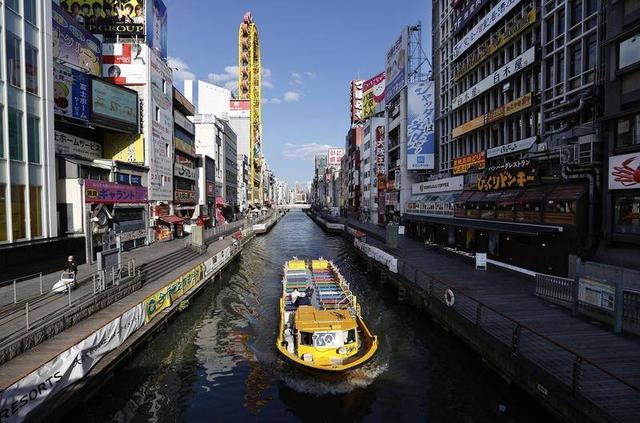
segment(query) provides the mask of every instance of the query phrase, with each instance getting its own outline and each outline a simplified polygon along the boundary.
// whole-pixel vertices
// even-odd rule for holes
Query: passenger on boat
[[[284,331],[284,337],[287,347],[287,351],[291,354],[295,353],[294,352],[294,334],[290,324],[287,324],[286,328]]]
[[[296,289],[295,287],[291,293],[291,300],[294,305],[297,306],[299,298],[300,298],[305,296],[305,293],[303,293],[299,292],[297,288]]]
[[[313,295],[314,290],[310,283],[306,288],[305,291],[306,297],[308,297],[310,299]]]

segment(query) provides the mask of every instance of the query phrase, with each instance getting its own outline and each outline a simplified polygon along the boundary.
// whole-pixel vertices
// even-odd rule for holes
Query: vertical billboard
[[[385,125],[377,125],[375,128],[375,176],[386,175],[385,159],[386,155],[385,146]]]
[[[386,55],[385,66],[385,73],[386,85],[385,100],[388,102],[398,94],[406,84],[407,78],[406,71],[407,73],[408,41],[408,28],[405,28],[400,36],[388,51]]]
[[[172,153],[173,149],[172,74],[170,69],[166,64],[154,51],[150,51],[151,75],[150,87],[151,95],[148,114],[150,139],[148,148],[149,160],[149,195],[151,200],[164,201],[169,201],[173,199],[173,166]]]
[[[327,160],[328,165],[332,167],[339,168],[341,163],[342,156],[344,155],[344,148],[334,147],[330,147],[328,150],[328,162]]]
[[[87,31],[62,8],[53,1],[52,6],[53,58],[78,68],[84,72],[96,76],[100,76],[100,68],[101,44],[99,40]]]
[[[162,0],[147,0],[149,7],[147,11],[146,26],[146,40],[150,49],[154,51],[163,59],[167,59],[167,10],[165,5]]]
[[[84,121],[88,121],[90,117],[90,106],[89,102],[90,94],[90,77],[86,74],[59,64],[54,63],[54,113],[60,115],[67,117]]]
[[[351,83],[351,121],[352,127],[360,124],[364,121],[363,112],[363,80],[353,80]]]
[[[85,29],[94,34],[101,34],[109,37],[122,36],[135,36],[144,37],[145,33],[145,9],[143,0],[84,0],[68,1],[61,1],[60,5],[77,21],[84,24]]]
[[[407,106],[407,166],[408,170],[413,170],[434,169],[435,138],[434,135],[434,85],[433,81],[419,81],[421,82],[410,83],[408,87]]]
[[[385,73],[381,71],[381,73],[368,80],[363,81],[363,108],[362,114],[364,119],[365,119],[375,114],[377,110],[377,106],[383,103],[385,94]]]
[[[122,85],[139,85],[147,83],[148,48],[144,45],[139,43],[112,43],[103,45],[103,59],[102,72],[104,79],[115,84]]]

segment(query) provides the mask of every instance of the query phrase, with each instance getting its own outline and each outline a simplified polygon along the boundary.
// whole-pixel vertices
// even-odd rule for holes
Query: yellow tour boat
[[[287,358],[297,364],[318,370],[338,372],[353,368],[364,363],[374,355],[378,346],[378,340],[368,329],[361,316],[361,309],[347,282],[333,263],[323,259],[308,261],[294,259],[285,263],[282,296],[280,300],[280,311],[281,315],[277,343],[278,350]]]

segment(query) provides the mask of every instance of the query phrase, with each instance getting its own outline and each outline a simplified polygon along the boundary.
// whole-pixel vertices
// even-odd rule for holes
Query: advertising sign
[[[344,148],[329,147],[327,157],[327,162],[329,166],[340,166],[342,157],[344,154]]]
[[[7,388],[0,395],[0,414],[5,422],[17,422],[24,421],[29,413],[43,404],[49,398],[86,376],[97,363],[107,354],[120,346],[135,332],[142,327],[145,321],[145,309],[141,303],[116,318],[64,352]]]
[[[535,8],[514,21],[507,21],[507,28],[499,28],[498,33],[492,37],[491,42],[487,45],[483,43],[479,49],[475,49],[454,67],[454,80],[457,81],[501,48],[535,22],[537,17]]]
[[[195,191],[194,191],[175,189],[175,194],[174,201],[180,203],[195,203],[196,199]]]
[[[452,130],[452,137],[457,138],[467,133],[491,123],[497,122],[505,117],[531,107],[532,103],[532,93],[528,93],[489,112],[479,116],[457,127]]]
[[[363,108],[362,112],[364,120],[376,113],[377,106],[383,103],[384,99],[386,86],[385,81],[385,73],[383,72],[370,79],[363,82]]]
[[[114,160],[131,163],[144,163],[144,136],[140,134],[105,133],[103,138],[105,157]]]
[[[363,113],[363,80],[353,80],[351,83],[351,120],[352,126],[364,122]]]
[[[460,12],[453,20],[453,35],[455,36],[459,33],[461,29],[465,27],[467,23],[473,19],[476,15],[490,0],[471,0],[466,3],[464,8]]]
[[[497,70],[461,94],[452,100],[452,111],[491,88],[499,84],[514,74],[522,70],[533,63],[535,60],[535,46],[534,46]]]
[[[412,194],[431,193],[439,192],[456,191],[463,189],[464,180],[464,176],[457,176],[435,180],[416,183],[412,184]]]
[[[485,152],[481,151],[482,152],[473,153],[462,157],[454,158],[453,163],[453,174],[456,175],[463,174],[468,172],[470,168],[475,167],[479,170],[484,169],[486,165]]]
[[[102,157],[102,148],[101,144],[93,141],[59,131],[55,131],[55,150],[56,155],[71,156],[75,156],[90,160],[93,160]]]
[[[483,175],[479,175],[477,179],[477,189],[480,191],[489,191],[513,188],[522,188],[537,182],[537,170],[533,163],[529,160],[520,160],[513,162],[508,162],[498,166],[493,166],[486,169]]]
[[[477,23],[453,48],[453,60],[457,58],[476,42],[483,35],[513,9],[517,5],[519,4],[520,0],[501,0],[498,4]]]
[[[177,110],[174,110],[174,121],[176,125],[177,125],[192,135],[195,134],[195,127],[194,123],[190,121],[181,113]]]
[[[83,23],[86,29],[93,34],[100,34],[113,37],[117,35],[144,37],[145,33],[144,29],[145,15],[143,0],[78,0],[73,2],[69,1],[61,2],[61,6],[77,21]]]
[[[380,125],[375,128],[375,168],[375,175],[377,176],[386,174],[385,157],[386,159],[385,142],[385,132],[386,130],[384,125]]]
[[[392,99],[403,89],[406,84],[407,77],[406,73],[408,48],[408,30],[406,27],[400,36],[388,51],[386,55],[385,66],[385,74],[386,86],[385,99],[388,103]]]
[[[85,195],[85,203],[101,203],[105,204],[128,203],[145,203],[148,201],[147,188],[145,187],[133,185],[120,185],[112,182],[97,180],[86,179],[84,183]]]
[[[105,79],[110,82],[120,85],[132,85],[147,84],[148,49],[145,45],[137,43],[113,43],[113,44],[103,44],[103,60],[102,71]]]
[[[197,176],[196,170],[192,168],[179,163],[175,163],[174,166],[174,175],[177,176],[188,179],[192,180],[196,180],[196,174]]]
[[[97,78],[92,80],[91,119],[92,122],[110,127],[127,130],[131,132],[138,132],[138,96],[136,92],[116,85],[111,84]]]
[[[434,154],[435,150],[434,129],[434,83],[431,81],[422,81],[409,84],[407,102],[407,118],[408,122],[407,133],[407,169],[411,170],[428,169],[434,169]]]
[[[148,147],[149,155],[149,188],[151,200],[170,201],[173,197],[172,188],[173,182],[173,162],[171,154],[167,154],[166,145],[173,147],[173,114],[172,91],[172,74],[170,69],[166,64],[153,50],[150,54],[151,70],[151,89],[150,110],[156,114],[151,120],[150,129],[151,139]]]
[[[230,111],[229,113],[230,117],[243,117],[250,118],[250,100],[237,100],[233,99],[235,100],[230,100]]]
[[[90,116],[89,97],[90,81],[89,76],[79,71],[54,63],[54,112],[59,115],[84,121],[88,121]]]
[[[486,157],[489,158],[496,157],[513,153],[521,151],[526,151],[530,149],[532,145],[536,142],[537,138],[538,137],[535,136],[516,141],[494,148],[488,149],[486,153]]]
[[[640,188],[640,153],[637,152],[623,155],[613,156],[609,157],[609,167],[608,186],[610,190],[631,189]]]
[[[57,60],[65,62],[78,68],[84,72],[96,76],[100,76],[100,68],[101,46],[100,41],[89,32],[85,30],[82,26],[59,6],[52,1],[53,58]]]
[[[174,137],[175,147],[176,149],[182,152],[192,156],[195,156],[195,148],[193,145],[186,142],[176,137],[175,139]]]
[[[615,286],[610,284],[605,283],[586,277],[579,277],[579,291],[578,295],[579,301],[612,312],[615,308]]]
[[[215,183],[213,182],[208,182],[206,183],[207,197],[215,197]]]
[[[146,26],[146,41],[149,47],[158,54],[161,58],[166,59],[167,57],[167,10],[165,5],[162,0],[146,0],[149,7],[147,11]]]

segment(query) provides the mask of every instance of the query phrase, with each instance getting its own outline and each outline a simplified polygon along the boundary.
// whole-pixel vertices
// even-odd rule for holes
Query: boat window
[[[300,343],[301,345],[305,345],[312,346],[313,344],[313,340],[312,333],[306,332],[300,332]]]
[[[356,340],[356,333],[355,329],[350,329],[352,330],[346,331],[344,332],[345,344],[349,344],[355,342]]]
[[[316,347],[337,347],[342,345],[341,342],[340,332],[317,332],[313,334],[314,343]]]

